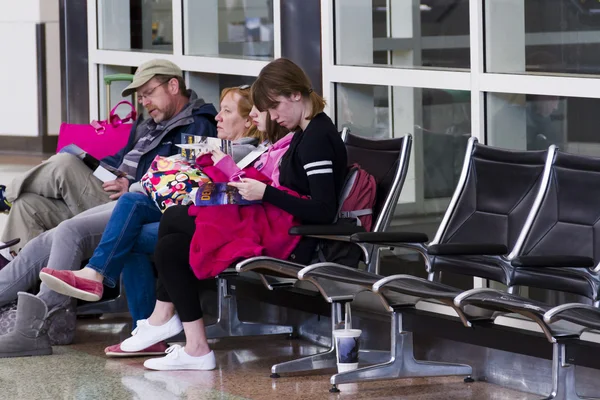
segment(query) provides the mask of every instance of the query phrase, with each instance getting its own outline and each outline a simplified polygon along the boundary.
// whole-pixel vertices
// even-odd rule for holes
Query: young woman
[[[62,223],[56,228],[41,235],[23,248],[19,256],[0,271],[0,306],[16,299],[18,291],[28,290],[36,282],[42,268],[49,267],[43,277],[55,285],[57,281],[52,274],[68,275],[71,282],[81,280],[80,276],[92,275],[91,279],[82,280],[88,285],[98,283],[100,290],[95,286],[97,295],[101,295],[102,279],[109,286],[114,286],[121,275],[126,289],[129,308],[134,321],[146,318],[152,312],[155,301],[155,276],[148,256],[154,252],[158,231],[158,222],[162,215],[157,206],[143,193],[126,193],[116,203],[115,207],[104,211],[108,216],[104,217],[101,212],[90,216],[91,210]],[[253,123],[249,115],[252,109],[249,87],[223,89],[221,100],[221,111],[217,116],[218,134],[220,138],[234,141],[233,156],[238,161],[255,148],[264,135]],[[55,310],[72,309],[70,298],[52,290],[43,284],[36,300],[28,298],[29,302],[36,301],[50,312],[47,316],[50,332],[54,331],[52,327],[57,314]],[[10,347],[12,357],[31,353],[32,347],[44,341],[33,341],[14,333],[0,336],[0,356]],[[70,310],[72,325],[59,320],[57,326],[67,326],[70,336],[53,344],[67,344],[72,340],[74,329],[74,312]],[[26,319],[32,310],[17,307],[16,313]],[[71,274],[66,273],[80,268],[82,261],[91,257],[90,264],[82,270]],[[91,222],[90,218],[97,218],[98,222]]]
[[[347,157],[345,147],[331,119],[323,113],[325,102],[322,97],[315,93],[308,78],[302,69],[287,59],[278,59],[268,64],[261,72],[252,89],[252,95],[258,110],[268,111],[272,120],[287,129],[295,131],[288,149],[280,159],[271,159],[271,172],[278,171],[279,185],[268,185],[257,180],[244,178],[239,182],[231,182],[247,200],[262,200],[263,204],[271,205],[290,214],[304,223],[324,224],[333,222],[337,210],[338,198],[347,170]],[[156,306],[150,318],[139,323],[133,335],[122,343],[122,348],[131,350],[145,348],[168,338],[184,330],[187,341],[185,347],[176,345],[169,348],[165,357],[147,360],[144,364],[146,368],[160,370],[173,370],[184,369],[207,370],[215,368],[216,364],[214,353],[210,350],[205,333],[195,271],[190,268],[190,244],[197,228],[186,207],[177,206],[169,209],[161,222],[155,254],[155,262],[159,277]],[[316,242],[302,240],[289,256],[298,262],[309,263],[315,250]],[[299,196],[290,193],[286,188],[296,192]]]

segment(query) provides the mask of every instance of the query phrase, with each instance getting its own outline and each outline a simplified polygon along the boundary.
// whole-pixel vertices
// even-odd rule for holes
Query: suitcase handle
[[[119,74],[113,74],[104,76],[104,81],[106,85],[109,85],[113,83],[113,82],[124,81],[132,82],[133,80],[134,75],[130,74],[121,73]]]

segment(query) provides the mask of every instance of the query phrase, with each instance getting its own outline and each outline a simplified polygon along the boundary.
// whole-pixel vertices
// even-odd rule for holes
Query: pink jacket
[[[279,176],[279,164],[282,157],[288,149],[294,134],[293,131],[273,144],[265,153],[264,152],[254,164],[255,169],[271,179],[273,187],[280,187]],[[231,157],[224,157],[214,166],[221,170],[228,177],[228,181],[231,181],[235,177],[240,175],[241,171],[237,166]]]
[[[250,257],[263,255],[283,259],[287,259],[299,242],[300,237],[288,235],[289,229],[299,223],[292,215],[268,203],[241,206],[233,205],[209,206],[205,207],[193,206],[189,207],[189,214],[195,217],[196,228],[190,248],[190,264],[194,273],[198,279],[206,279],[216,276],[236,261]],[[298,195],[278,185],[279,161],[287,149],[292,137],[291,133],[280,140],[258,159],[254,166],[244,169],[244,176],[276,186],[292,194]],[[241,174],[234,162],[232,167],[225,159],[233,161],[228,157],[223,158],[216,166],[211,166],[210,156],[205,156],[198,160],[198,165],[203,167],[204,172],[215,182],[227,182]],[[277,179],[277,185],[273,182],[273,178]],[[271,178],[265,173],[271,172]]]

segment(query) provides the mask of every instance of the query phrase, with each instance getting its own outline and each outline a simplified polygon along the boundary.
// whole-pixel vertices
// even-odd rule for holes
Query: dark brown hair
[[[290,60],[285,58],[279,58],[266,65],[261,71],[258,77],[252,86],[252,99],[257,108],[262,111],[278,107],[278,102],[274,99],[278,96],[290,97],[293,93],[300,93],[303,98],[309,98],[312,106],[312,113],[307,117],[308,121],[318,114],[323,111],[326,103],[322,97],[313,91],[310,80],[304,71],[297,65]]]
[[[266,122],[266,126],[265,139],[269,141],[272,144],[276,143],[279,140],[285,136],[289,133],[288,129],[282,126],[271,120],[269,113],[267,111]]]

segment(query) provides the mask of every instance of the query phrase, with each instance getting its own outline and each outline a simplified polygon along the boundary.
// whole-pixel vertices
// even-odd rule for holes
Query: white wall
[[[3,61],[0,65],[0,118],[0,135],[21,136],[38,136],[38,116],[37,101],[38,97],[37,84],[37,72],[36,23],[46,22],[48,113],[48,132],[57,135],[61,114],[59,19],[58,0],[0,0],[0,37],[6,38],[0,42],[0,51]]]

